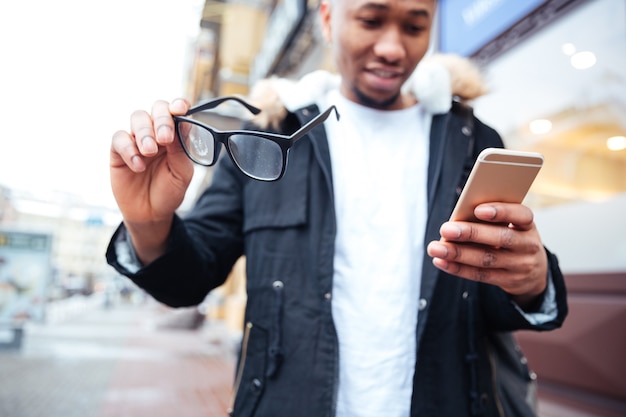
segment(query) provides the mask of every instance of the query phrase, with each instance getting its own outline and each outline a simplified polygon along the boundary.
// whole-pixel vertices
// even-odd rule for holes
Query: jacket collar
[[[452,99],[455,98],[460,101],[470,101],[482,95],[487,91],[479,70],[467,59],[448,54],[435,54],[423,59],[402,89],[405,93],[413,95],[427,112],[433,115],[446,114],[450,109]],[[319,103],[329,90],[339,88],[340,76],[323,70],[317,70],[306,75],[297,81],[274,77],[259,81],[251,90],[248,100],[263,111],[255,118],[254,123],[262,128],[277,128],[288,112],[295,112],[300,109]]]

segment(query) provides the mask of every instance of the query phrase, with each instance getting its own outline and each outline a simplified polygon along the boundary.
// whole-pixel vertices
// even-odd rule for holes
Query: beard
[[[368,96],[357,88],[353,86],[352,88],[353,92],[359,103],[365,106],[380,110],[386,110],[390,107],[396,103],[402,92],[398,92],[390,98],[383,100],[377,100],[372,98]]]

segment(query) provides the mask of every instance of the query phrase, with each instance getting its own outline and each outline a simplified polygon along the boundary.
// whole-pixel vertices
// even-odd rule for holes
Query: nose
[[[406,52],[400,31],[397,27],[389,27],[384,30],[374,46],[374,52],[376,56],[390,63],[393,63],[398,61],[405,57]]]

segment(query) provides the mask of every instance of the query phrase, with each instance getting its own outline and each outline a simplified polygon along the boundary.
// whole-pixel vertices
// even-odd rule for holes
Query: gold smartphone
[[[450,220],[465,221],[478,221],[474,215],[474,208],[482,203],[491,202],[522,203],[527,193],[543,164],[543,157],[540,153],[494,148],[487,148],[480,153],[471,171],[466,184],[452,213]]]

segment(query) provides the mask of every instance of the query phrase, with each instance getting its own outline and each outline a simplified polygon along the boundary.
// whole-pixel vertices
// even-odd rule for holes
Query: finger
[[[452,275],[470,280],[489,284],[498,285],[500,280],[499,277],[503,276],[507,271],[501,269],[489,268],[482,268],[460,263],[454,262],[439,258],[433,258],[433,264],[438,268]]]
[[[435,267],[455,276],[475,281],[497,285],[501,285],[500,278],[506,273],[511,273],[501,266],[506,263],[504,258],[508,255],[496,250],[485,250],[481,252],[477,247],[470,247],[469,245],[457,245],[444,242],[434,241],[429,244],[427,248],[428,254],[433,257],[432,261]],[[463,246],[462,250],[458,247]]]
[[[148,113],[141,110],[134,111],[131,116],[131,137],[135,138],[137,148],[140,154],[146,156],[153,156],[157,154],[158,150],[158,146],[155,139],[155,133],[152,119]]]
[[[545,277],[547,265],[545,251],[537,252],[520,252],[499,248],[463,243],[456,243],[443,240],[430,242],[427,248],[427,252],[433,259],[433,263],[436,267],[454,275],[464,278],[496,285],[513,294],[520,294],[530,289],[540,288],[541,283],[532,277]]]
[[[484,224],[469,222],[447,222],[442,225],[440,232],[442,237],[441,242],[461,243],[464,247],[470,244],[489,249],[504,249],[512,251],[519,254],[533,254],[543,252],[543,243],[533,222],[528,230],[520,230],[511,225],[507,226],[500,224]]]
[[[437,268],[455,276],[473,281],[498,286],[508,293],[513,295],[518,294],[523,294],[527,292],[529,287],[528,281],[524,279],[522,275],[518,274],[514,274],[510,271],[502,269],[490,268],[483,268],[442,260],[438,258],[434,258],[433,263]]]
[[[173,100],[171,104],[169,106],[169,110],[172,115],[176,115],[181,116],[186,114],[190,107],[190,105],[188,101],[182,98],[178,98],[178,99]]]
[[[519,228],[525,229],[532,225],[534,218],[532,210],[522,204],[500,203],[490,203],[477,206],[474,211],[475,216],[480,220],[487,222],[494,223],[512,224]]]
[[[521,269],[523,265],[515,265],[516,255],[510,251],[505,249],[500,249],[488,246],[465,244],[457,244],[446,241],[434,241],[429,244],[427,248],[427,253],[431,256],[444,260],[480,268],[503,268],[510,269],[512,265]]]
[[[518,230],[503,224],[488,224],[472,222],[445,222],[440,229],[440,234],[445,241],[458,242],[464,242],[490,246],[500,248],[510,248],[519,243],[520,236]]]
[[[128,132],[122,131],[117,131],[113,136],[111,144],[110,163],[112,168],[117,168],[125,165],[135,172],[142,172],[145,170],[146,166],[141,155],[134,139]]]
[[[159,145],[166,146],[172,144],[175,138],[174,131],[174,122],[170,108],[170,103],[160,100],[153,104],[151,115],[153,121],[156,141]],[[178,103],[176,107],[182,107]]]
[[[532,298],[542,292],[545,288],[546,283],[545,274],[538,269],[526,269],[514,270],[506,268],[483,267],[450,261],[445,259],[435,257],[432,261],[434,266],[452,275],[465,279],[498,286],[508,293],[513,295],[522,296],[526,295]]]

